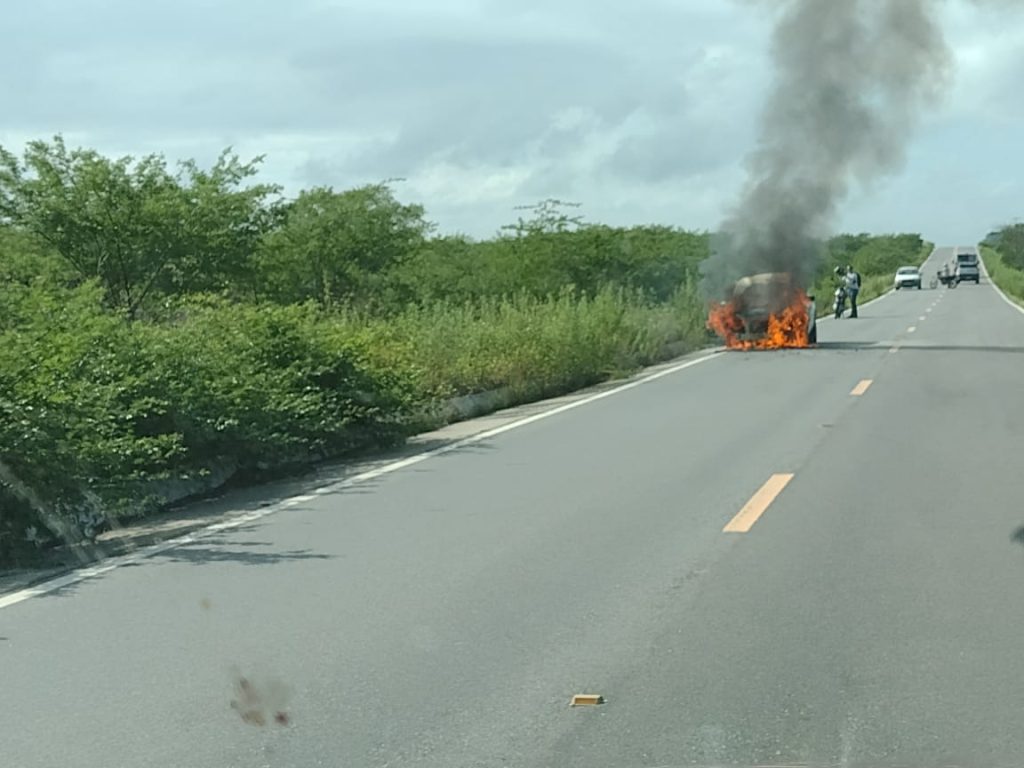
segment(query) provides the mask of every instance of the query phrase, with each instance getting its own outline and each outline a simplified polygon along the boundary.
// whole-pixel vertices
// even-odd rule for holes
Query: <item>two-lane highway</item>
[[[1024,751],[1024,609],[1024,548],[1013,537],[1024,522],[1016,457],[1024,437],[1020,384],[1024,361],[1024,318],[983,281],[981,286],[900,291],[862,308],[860,319],[821,322],[818,349],[769,353],[728,353],[338,491],[309,497],[283,511],[0,610],[0,753],[10,766],[458,766],[905,765],[1017,766]],[[287,711],[288,724],[251,725],[230,705],[237,674],[282,681],[289,689],[269,709]],[[569,708],[575,693],[601,693],[601,706]],[[950,252],[940,250],[925,267],[927,280]]]

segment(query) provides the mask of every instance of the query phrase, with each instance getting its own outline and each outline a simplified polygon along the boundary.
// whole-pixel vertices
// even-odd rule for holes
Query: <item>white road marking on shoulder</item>
[[[590,404],[696,366],[722,356],[725,352],[715,351],[706,355],[656,372],[604,391],[508,423],[453,442],[358,474],[346,479],[317,489],[313,492],[295,496],[270,506],[235,516],[161,543],[141,548],[131,553],[105,560],[29,587],[0,596],[0,609],[37,597],[103,574],[125,565],[137,562],[155,555],[196,541],[216,532],[234,529],[300,503],[374,479],[438,456],[456,451],[468,446],[580,407]]]

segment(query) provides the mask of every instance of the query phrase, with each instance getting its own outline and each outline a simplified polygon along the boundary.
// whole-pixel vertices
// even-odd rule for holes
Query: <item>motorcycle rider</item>
[[[861,276],[854,269],[852,265],[847,265],[845,279],[845,285],[847,294],[849,298],[851,311],[850,318],[858,318],[857,298],[861,285]]]

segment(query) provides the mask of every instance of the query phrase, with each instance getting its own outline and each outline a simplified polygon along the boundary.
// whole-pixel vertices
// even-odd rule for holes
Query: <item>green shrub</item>
[[[507,387],[524,397],[583,386],[657,360],[668,344],[679,342],[692,348],[699,345],[706,337],[702,307],[690,283],[679,289],[672,304],[656,304],[644,298],[641,292],[606,287],[591,298],[575,295],[569,290],[543,300],[524,293],[504,299],[490,298],[459,304],[440,302],[413,308],[384,320],[342,314],[335,321],[366,342],[379,366],[402,365],[412,373],[423,396],[437,398]]]
[[[253,307],[210,300],[182,303],[176,321],[160,325],[128,324],[100,310],[97,286],[72,291],[63,303],[41,299],[37,320],[0,337],[0,457],[27,485],[44,490],[49,501],[69,503],[92,491],[113,511],[138,515],[141,489],[146,481],[195,476],[220,463],[250,469],[394,442],[404,434],[404,421],[414,405],[412,386],[396,371],[373,368],[365,351],[354,342],[324,331],[324,320],[310,307]]]
[[[982,246],[981,255],[988,273],[993,282],[1008,295],[1019,302],[1024,303],[1024,271],[1009,265],[1000,252],[988,247]]]
[[[180,437],[191,462],[228,457],[245,464],[282,461],[293,455],[339,453],[350,447],[355,434],[372,442],[392,442],[399,433],[403,416],[413,404],[412,391],[399,372],[370,367],[368,352],[351,340],[331,331],[330,323],[313,306],[248,306],[209,299],[205,304],[194,301],[181,305],[181,319],[172,324],[142,328],[139,332],[145,339],[155,377],[152,390],[167,393],[169,413],[154,413],[162,430],[171,427]]]
[[[400,203],[385,183],[348,191],[311,189],[290,202],[277,199],[277,187],[250,183],[259,166],[226,153],[207,171],[188,161],[173,174],[162,157],[107,159],[90,150],[69,150],[60,138],[30,144],[21,159],[0,147],[0,560],[13,557],[47,536],[76,539],[96,530],[98,514],[141,515],[164,502],[167,487],[238,473],[261,473],[285,465],[393,443],[428,421],[429,405],[444,398],[504,388],[518,401],[561,393],[619,375],[709,342],[705,305],[695,289],[699,265],[708,253],[708,234],[661,226],[611,227],[585,222],[558,201],[546,200],[490,240],[435,236],[421,206]],[[832,267],[853,262],[865,278],[863,301],[888,288],[895,268],[927,256],[918,235],[840,235],[827,243],[818,300],[828,297]],[[1019,278],[1009,267],[999,273],[1008,285]]]

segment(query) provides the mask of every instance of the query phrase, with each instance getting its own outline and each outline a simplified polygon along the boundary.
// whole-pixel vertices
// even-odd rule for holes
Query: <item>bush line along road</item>
[[[1024,317],[983,278],[980,286],[890,293],[867,307],[858,320],[828,321],[817,349],[712,356],[518,421],[463,424],[479,438],[320,493],[302,494],[277,511],[160,551],[24,600],[9,594],[0,613],[0,666],[5,760],[17,766],[201,765],[648,766],[701,765],[1017,765],[1024,746],[1021,729],[1024,615],[1016,606],[1024,559],[1019,479],[1004,470],[1024,431],[1019,395]],[[239,715],[264,705],[283,722],[259,727]],[[601,694],[602,706],[569,708],[572,694]],[[953,252],[940,247],[924,265],[926,278]]]
[[[273,186],[255,183],[258,167],[225,153],[209,170],[187,162],[173,173],[161,156],[115,161],[88,150],[71,150],[59,139],[31,143],[21,158],[0,148],[0,537],[0,566],[31,564],[51,544],[78,542],[224,483],[258,480],[284,468],[395,445],[408,435],[437,425],[434,407],[448,398],[502,388],[511,402],[523,402],[582,388],[708,343],[705,305],[697,293],[698,267],[709,251],[708,235],[666,227],[617,228],[585,223],[571,205],[545,200],[489,241],[435,235],[420,206],[401,203],[385,184],[338,192],[320,187],[286,201]],[[841,235],[822,244],[821,278],[835,265],[851,262],[866,276],[866,291],[887,288],[896,267],[925,258],[921,237]]]

